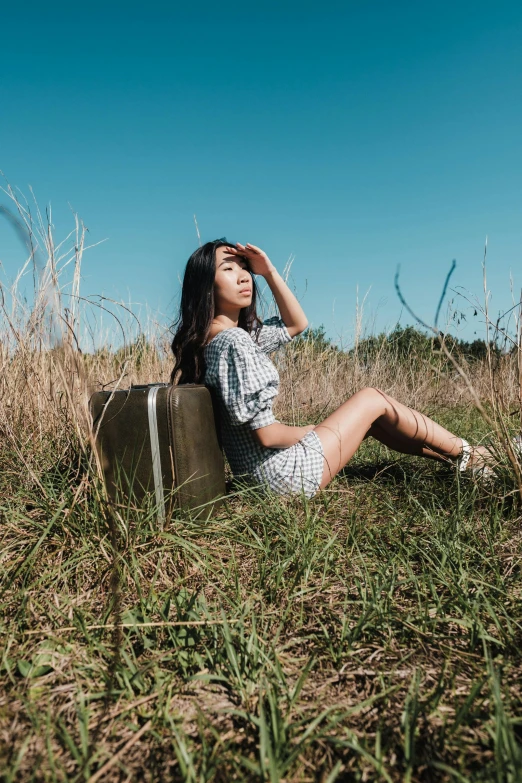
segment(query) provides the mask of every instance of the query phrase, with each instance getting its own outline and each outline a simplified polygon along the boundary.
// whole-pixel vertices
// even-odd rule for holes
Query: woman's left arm
[[[263,276],[267,282],[274,296],[282,319],[292,338],[306,329],[308,322],[305,314],[296,297],[291,291],[266,254],[259,248],[249,243],[244,246],[237,242],[235,249],[237,254],[247,258],[252,272]]]

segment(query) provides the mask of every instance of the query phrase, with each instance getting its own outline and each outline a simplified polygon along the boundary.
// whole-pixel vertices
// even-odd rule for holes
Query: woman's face
[[[214,290],[216,315],[222,312],[229,312],[249,306],[252,302],[253,284],[252,276],[248,270],[246,261],[239,257],[231,255],[225,246],[216,248],[215,257],[216,269],[215,273]]]

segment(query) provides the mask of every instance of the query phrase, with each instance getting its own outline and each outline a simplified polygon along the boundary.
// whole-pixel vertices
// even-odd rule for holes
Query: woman
[[[424,415],[402,404],[375,388],[364,388],[352,396],[320,424],[301,427],[284,425],[273,418],[272,405],[278,391],[279,377],[275,367],[267,355],[307,328],[307,319],[300,305],[265,253],[255,245],[230,244],[223,239],[207,243],[193,253],[187,264],[184,276],[179,320],[172,345],[175,361],[172,380],[179,383],[204,383],[216,391],[220,409],[223,446],[234,476],[248,477],[281,495],[303,493],[310,498],[327,485],[346,464],[366,437],[371,436],[396,451],[442,461],[455,460],[461,470],[472,464],[483,464],[486,450],[481,447],[472,448],[465,440],[451,433]],[[261,323],[256,315],[256,288],[253,275],[263,276],[274,295],[281,317]]]

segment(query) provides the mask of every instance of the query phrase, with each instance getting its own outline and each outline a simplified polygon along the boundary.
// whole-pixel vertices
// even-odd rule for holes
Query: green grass
[[[152,508],[109,514],[92,479],[56,468],[41,475],[41,488],[17,481],[7,469],[1,482],[0,627],[0,768],[5,781],[122,780],[247,781],[518,781],[522,779],[522,630],[521,519],[509,485],[481,486],[445,466],[392,454],[376,444],[365,443],[351,464],[321,496],[311,501],[269,499],[238,490],[212,520],[205,522],[178,516],[159,534]],[[480,421],[466,409],[437,411],[438,420],[467,437],[482,434]],[[112,630],[115,618],[124,626]]]

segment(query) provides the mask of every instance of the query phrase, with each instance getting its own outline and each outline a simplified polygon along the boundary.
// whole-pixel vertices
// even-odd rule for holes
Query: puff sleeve
[[[234,330],[235,335],[219,358],[218,377],[218,386],[220,395],[228,413],[232,426],[246,425],[253,430],[270,425],[276,422],[272,409],[273,400],[278,391],[278,376],[271,362],[258,351],[248,333]]]
[[[268,354],[276,350],[282,345],[292,340],[287,328],[281,318],[276,316],[265,320],[258,334],[256,343],[263,352]]]

